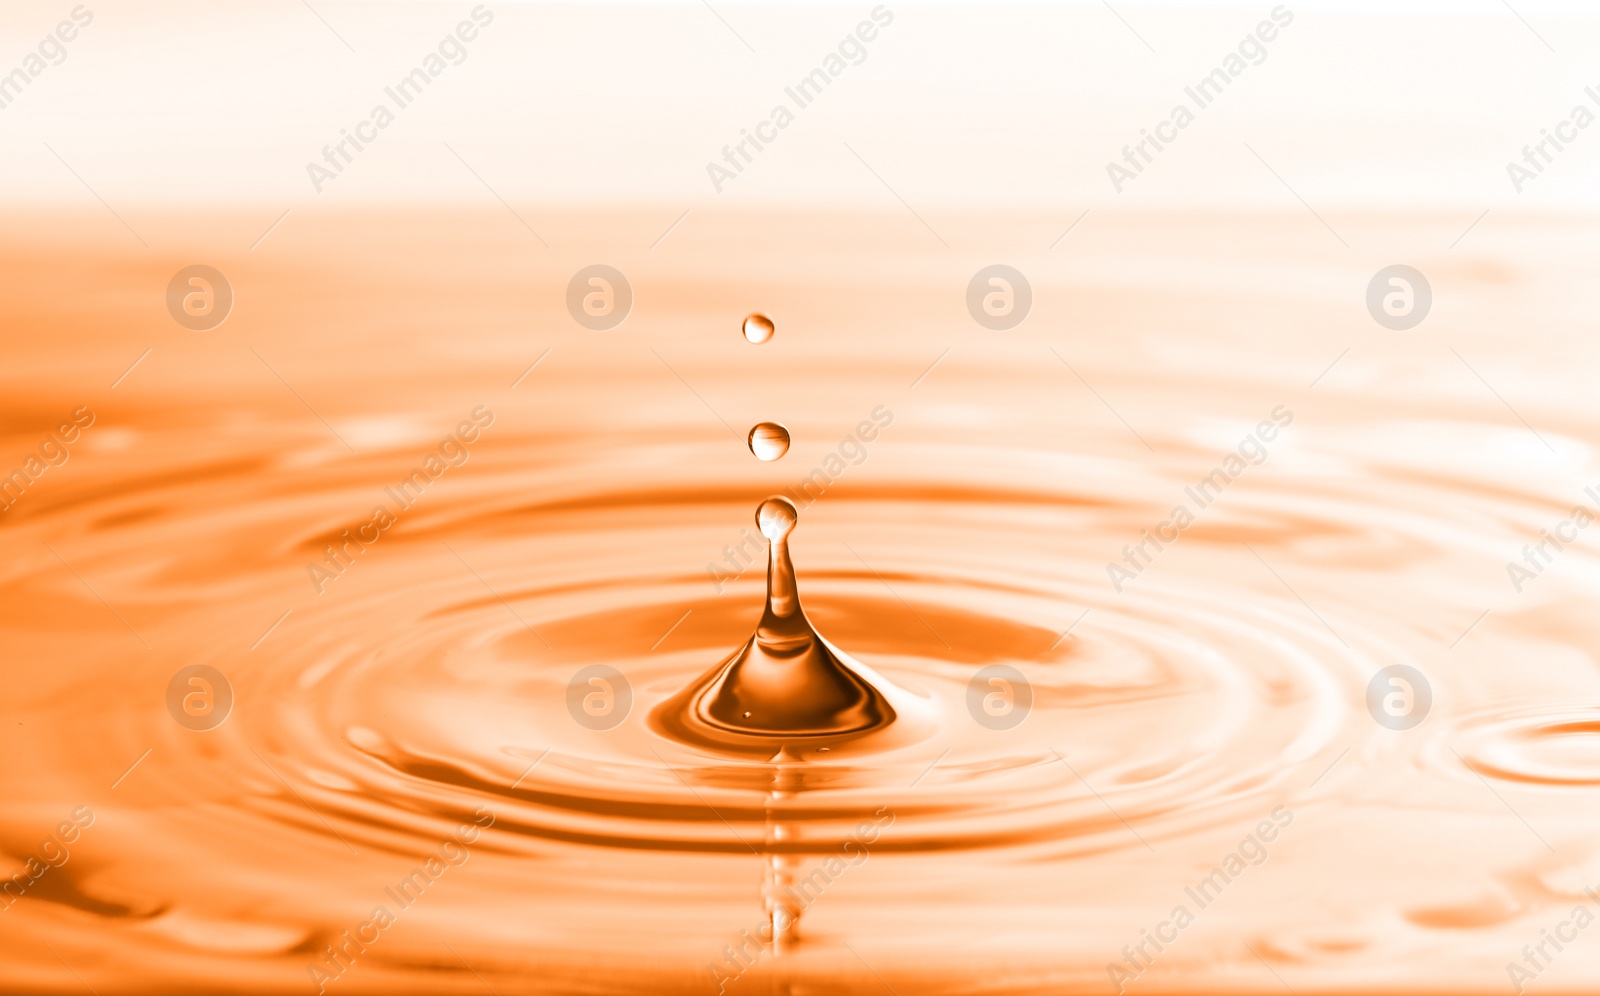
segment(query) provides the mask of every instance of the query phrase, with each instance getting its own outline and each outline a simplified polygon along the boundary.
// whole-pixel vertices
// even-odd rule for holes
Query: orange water
[[[102,215],[21,217],[6,236],[4,466],[19,465],[80,409],[94,418],[0,517],[8,691],[0,711],[4,853],[28,886],[0,911],[0,985],[9,991],[682,992],[1072,992],[1497,990],[1600,881],[1592,834],[1600,759],[1593,540],[1584,531],[1518,594],[1505,567],[1599,488],[1582,266],[1597,233],[1583,225],[1509,216],[1479,248],[1447,250],[1457,218],[1340,217],[1348,251],[1302,216],[1094,216],[1051,253],[1055,224],[1016,217],[944,221],[947,251],[901,215],[694,216],[656,249],[661,217],[543,213],[547,251],[508,215],[296,213],[258,249],[246,248],[271,217],[142,218],[148,253]],[[918,707],[905,735],[754,755],[675,734],[651,719],[761,625],[767,549],[750,513],[775,492],[796,497],[801,522],[787,543],[809,619],[835,647]],[[1362,302],[1371,273],[1402,260],[1430,275],[1435,311],[1410,333],[1379,328]],[[984,330],[964,310],[967,279],[997,261],[1029,274],[1034,312],[1013,331]],[[582,329],[565,310],[567,280],[596,261],[629,275],[634,311],[613,331]],[[194,262],[226,273],[236,302],[220,328],[191,332],[166,313],[167,281]],[[1379,726],[1365,704],[1370,679],[1391,664],[1418,668],[1432,689],[1431,711],[1408,731]],[[214,730],[182,726],[167,701],[174,674],[200,664],[222,673],[234,702]],[[1032,703],[1020,725],[991,729],[970,706],[972,677],[999,665],[1023,675]],[[1186,494],[1265,420],[1277,426],[1254,462],[1202,509]],[[1107,570],[1184,503],[1196,518],[1120,591]],[[1541,965],[1540,991],[1593,987],[1600,951],[1579,939]],[[626,716],[607,728],[577,721],[584,695],[626,690]],[[769,419],[793,434],[786,457],[757,462],[744,435]],[[394,491],[434,454],[441,470],[406,508]],[[778,328],[769,343],[746,342],[742,317],[760,311]],[[604,685],[568,684],[596,665],[623,676]],[[796,922],[770,940],[775,906]]]

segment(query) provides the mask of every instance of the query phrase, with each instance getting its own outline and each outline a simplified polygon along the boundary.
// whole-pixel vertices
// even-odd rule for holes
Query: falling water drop
[[[763,462],[776,460],[786,454],[790,445],[790,436],[788,430],[782,424],[774,422],[762,422],[751,428],[747,440],[750,451]]]
[[[759,313],[752,313],[745,318],[742,325],[743,334],[749,343],[758,344],[764,343],[771,339],[775,331],[775,326],[771,319]]]

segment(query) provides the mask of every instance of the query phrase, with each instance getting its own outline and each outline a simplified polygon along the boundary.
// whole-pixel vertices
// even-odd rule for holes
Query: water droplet
[[[772,497],[763,502],[758,508],[755,517],[759,530],[772,544],[785,541],[798,522],[798,514],[794,505],[786,499],[779,497]]]
[[[775,331],[775,326],[771,319],[759,313],[752,313],[744,319],[742,327],[745,338],[751,343],[756,344],[764,343],[771,339]]]
[[[788,431],[782,424],[774,422],[762,422],[752,428],[748,436],[748,444],[751,451],[761,461],[772,461],[781,457],[787,452],[790,445],[790,436]]]

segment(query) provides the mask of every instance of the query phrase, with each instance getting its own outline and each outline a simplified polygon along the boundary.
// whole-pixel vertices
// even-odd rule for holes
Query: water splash
[[[839,649],[815,630],[801,604],[788,542],[799,518],[794,504],[781,497],[769,497],[757,508],[756,523],[769,544],[766,602],[760,622],[746,643],[657,710],[655,720],[668,734],[702,745],[774,755],[828,747],[882,733],[898,724],[907,733],[918,724],[910,720],[926,715],[926,704]]]
[[[422,312],[482,318],[486,348],[450,356],[400,347],[376,376],[320,322],[273,324],[285,355],[310,356],[295,389],[341,401],[328,416],[359,462],[267,372],[212,394],[192,384],[193,363],[141,364],[116,388],[64,471],[52,470],[7,514],[6,643],[24,651],[8,674],[7,729],[10,873],[82,802],[101,817],[6,915],[33,925],[0,943],[0,991],[77,984],[58,954],[100,992],[166,980],[219,994],[304,985],[307,962],[420,863],[459,825],[495,815],[463,873],[452,870],[338,984],[365,989],[479,984],[448,943],[500,993],[526,987],[531,964],[548,987],[599,993],[715,991],[704,969],[835,859],[872,858],[803,913],[801,934],[780,926],[781,967],[764,957],[729,994],[834,991],[887,983],[899,990],[1054,992],[1089,985],[1281,802],[1297,819],[1270,851],[1271,893],[1230,892],[1141,982],[1175,993],[1246,987],[1266,974],[1243,935],[1300,991],[1381,977],[1396,991],[1490,989],[1506,958],[1587,897],[1600,742],[1596,557],[1576,546],[1515,603],[1501,563],[1575,500],[1543,449],[1472,377],[1391,402],[1359,387],[1396,374],[1382,355],[1330,374],[1316,430],[1272,450],[1273,487],[1232,492],[1127,592],[1108,584],[1105,563],[1180,495],[1133,434],[1091,432],[1030,352],[938,371],[965,400],[1026,416],[1027,433],[948,425],[822,504],[835,540],[824,547],[813,522],[787,540],[814,627],[895,683],[866,679],[896,710],[886,728],[842,739],[750,734],[748,753],[664,737],[653,711],[746,641],[766,611],[757,582],[736,579],[715,595],[696,561],[732,536],[758,502],[743,460],[659,459],[664,441],[719,452],[728,434],[708,417],[674,434],[631,431],[687,400],[650,352],[613,354],[591,375],[525,381],[504,399],[550,415],[549,432],[496,427],[324,595],[304,569],[422,461],[457,413],[435,399],[510,381],[526,343],[517,291],[461,301],[459,287],[499,265],[501,220],[488,216],[446,263],[462,280],[411,280],[413,259],[342,221],[308,231],[388,274],[380,317]],[[7,426],[7,452],[36,452],[45,426],[105,370],[127,370],[124,303],[151,280],[138,248],[103,252],[93,221],[45,214],[66,233],[13,246],[21,266],[62,273],[91,260],[96,280],[62,313],[52,280],[19,283],[17,299],[61,335],[12,338],[35,383]],[[733,249],[779,237],[809,283],[774,290],[853,304],[813,329],[791,375],[862,397],[898,377],[927,330],[903,319],[938,290],[938,275],[867,245],[832,284],[797,263],[840,247],[763,223]],[[1154,433],[1207,461],[1237,446],[1232,419],[1283,400],[1279,365],[1236,364],[1213,377],[1149,362],[1149,349],[1193,346],[1156,317],[1096,355],[1097,369],[1149,402]],[[1162,230],[1176,254],[1248,287],[1257,244],[1292,245],[1293,219],[1272,219],[1222,245],[1208,222]],[[1549,222],[1503,222],[1529,254],[1475,262],[1555,299],[1581,279],[1581,253],[1551,246]],[[212,664],[239,684],[235,715],[209,734],[184,728],[160,702],[175,669]],[[1374,668],[1426,667],[1438,693],[1426,725],[1402,734],[1376,724],[1361,703]],[[576,672],[602,662],[628,677],[635,709],[606,731],[575,722],[563,693]],[[1011,730],[986,729],[966,703],[972,677],[989,665],[1015,666],[1034,688],[1029,718]],[[260,301],[304,298],[307,270],[267,258],[234,277]],[[838,418],[836,391],[794,390],[781,414],[817,426]],[[1575,401],[1555,448],[1572,456],[1600,429]],[[703,385],[713,400],[749,389],[750,356]],[[741,262],[711,242],[685,273],[725,273]],[[879,809],[898,818],[864,848],[840,849]],[[981,945],[939,943],[950,919],[982,925]],[[686,293],[662,315],[691,328],[707,305]],[[1282,253],[1284,272],[1321,272],[1317,250]],[[937,732],[894,750],[895,738],[932,712]],[[1167,287],[1177,303],[1204,310],[1215,295]],[[858,274],[889,274],[882,293],[859,298]],[[1361,852],[1360,840],[1388,836],[1417,847]],[[1103,914],[1107,889],[1126,897],[1126,917]],[[1569,946],[1572,979],[1600,976]],[[64,337],[83,344],[67,361],[46,348]],[[1427,666],[1471,625],[1444,669]],[[1395,223],[1420,244],[1432,221]],[[1335,483],[1302,467],[1346,467]],[[761,553],[758,537],[722,573]],[[1249,353],[1224,335],[1219,356]]]

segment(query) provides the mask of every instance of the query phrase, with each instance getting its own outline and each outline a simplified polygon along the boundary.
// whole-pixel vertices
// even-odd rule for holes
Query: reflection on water
[[[94,411],[95,423],[4,511],[4,851],[17,873],[0,916],[0,982],[11,991],[72,988],[67,966],[98,991],[773,991],[1028,992],[1272,988],[1274,971],[1298,990],[1504,987],[1509,964],[1600,884],[1589,810],[1600,767],[1590,551],[1577,541],[1520,592],[1504,566],[1596,483],[1586,422],[1558,384],[1542,398],[1519,377],[1528,360],[1471,323],[1489,261],[1429,263],[1435,314],[1405,337],[1363,321],[1366,261],[1331,260],[1290,221],[1207,221],[1106,220],[1068,259],[1011,257],[1034,287],[1033,314],[1006,333],[974,326],[961,295],[985,260],[930,257],[887,236],[840,249],[814,219],[748,225],[792,263],[777,274],[707,246],[665,262],[616,253],[636,295],[628,324],[603,333],[575,326],[561,294],[583,259],[530,258],[495,217],[420,226],[373,218],[285,227],[262,257],[213,250],[236,295],[229,321],[208,333],[174,326],[161,298],[180,261],[130,256],[93,234],[19,250],[5,460],[26,460],[70,411]],[[1368,684],[1399,665],[1428,682],[1428,715],[1406,730],[1368,711]],[[793,436],[784,462],[752,462],[738,429],[780,409]],[[786,328],[752,351],[726,332],[755,286]],[[729,581],[705,570],[748,542],[756,507],[771,565]],[[1600,956],[1573,945],[1545,970],[1573,985],[1600,978]],[[1238,452],[1252,465],[1199,506],[1184,491]],[[892,407],[895,432],[843,451],[860,412]],[[1155,559],[1137,552],[1183,504],[1191,519]],[[1295,415],[1263,446],[1240,449],[1278,405]],[[1515,403],[1536,437],[1458,361],[1451,348]],[[806,507],[764,498],[805,478]],[[1160,278],[1133,268],[1154,251],[1170,262]],[[1138,563],[1137,579],[1113,585],[1111,563]],[[624,244],[625,218],[589,234]]]

